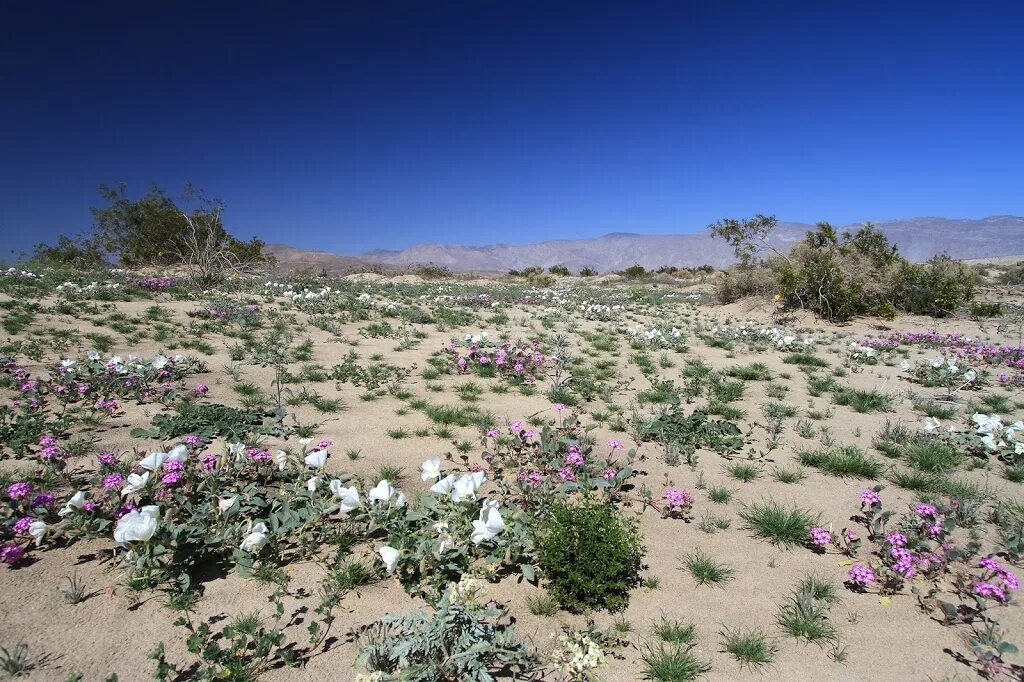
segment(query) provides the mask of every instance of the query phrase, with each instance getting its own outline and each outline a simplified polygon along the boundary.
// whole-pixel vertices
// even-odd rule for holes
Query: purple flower
[[[1004,602],[1007,600],[1007,596],[1003,589],[994,584],[987,582],[979,582],[975,587],[974,592],[979,596],[987,598],[995,598],[999,601]]]
[[[849,571],[849,577],[852,582],[858,585],[865,586],[875,581],[876,577],[875,572],[868,566],[860,564],[855,564]]]
[[[938,515],[938,510],[934,505],[926,503],[920,503],[915,506],[914,510],[917,515],[923,517],[934,517]]]
[[[201,439],[197,435],[191,434],[185,436],[183,440],[185,444],[190,445],[188,446],[193,446],[197,445],[201,443]]]
[[[24,498],[31,494],[32,488],[31,484],[26,482],[17,482],[8,486],[7,490],[7,494],[10,499],[15,500]]]
[[[14,532],[18,534],[26,534],[28,531],[31,525],[35,520],[33,517],[24,516],[14,523],[13,528]]]
[[[693,501],[693,496],[689,492],[673,487],[666,489],[664,497],[670,508],[675,509],[679,509],[690,505]]]
[[[896,532],[891,532],[886,535],[886,541],[891,545],[895,547],[905,547],[908,541],[906,536],[904,534]]]
[[[103,488],[108,489],[121,487],[125,480],[124,476],[118,473],[108,475],[104,478],[102,484]]]
[[[47,493],[40,493],[34,497],[31,503],[31,507],[43,507],[47,508],[53,506],[57,500],[54,495]]]
[[[621,442],[615,439],[610,439],[607,443],[608,447],[609,447],[613,450],[618,450],[623,448]]]
[[[560,467],[557,472],[558,476],[563,480],[568,481],[574,481],[576,478],[575,472],[571,468],[567,467]]]
[[[606,468],[602,473],[602,477],[606,480],[612,479],[616,477],[617,471],[613,468]]]
[[[881,502],[880,497],[877,492],[870,490],[865,490],[860,493],[860,499],[862,503],[870,505],[878,504]]]
[[[0,548],[0,563],[5,563],[11,565],[15,564],[23,558],[26,553],[22,547],[15,545],[5,545]]]
[[[565,409],[565,405],[562,403],[556,403],[550,407],[556,412],[560,412]]]
[[[209,387],[206,385],[201,383],[197,385],[192,389],[193,394],[197,395],[205,395],[209,391]]]
[[[811,541],[814,546],[819,547],[829,546],[832,542],[832,535],[830,531],[826,529],[818,527],[812,527],[810,530]]]
[[[566,456],[566,463],[573,466],[579,467],[584,465],[585,461],[583,456],[577,452],[573,452]]]
[[[116,458],[113,453],[101,453],[98,457],[98,461],[102,464],[106,465],[110,465],[114,463]]]

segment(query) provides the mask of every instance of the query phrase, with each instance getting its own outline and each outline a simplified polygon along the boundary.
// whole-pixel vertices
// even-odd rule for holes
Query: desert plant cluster
[[[27,266],[0,271],[0,603],[0,671],[8,675],[67,680],[280,680],[307,673],[315,679],[399,680],[1020,679],[1024,672],[1019,584],[1024,557],[1024,357],[1009,270],[968,273],[959,265],[910,266],[866,233],[843,240],[833,235],[759,268],[777,278],[768,297],[719,303],[713,295],[736,274],[661,272],[658,277],[574,277],[561,269],[488,279],[433,276],[257,277],[238,269],[238,254],[219,264],[188,261],[187,273]],[[886,291],[866,292],[844,262],[886,276]],[[808,282],[825,275],[834,288],[812,300]],[[167,208],[154,193],[151,210]]]

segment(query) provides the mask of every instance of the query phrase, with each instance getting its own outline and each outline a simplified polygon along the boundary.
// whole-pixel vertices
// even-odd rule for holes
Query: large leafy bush
[[[557,501],[538,524],[536,541],[539,561],[553,595],[566,610],[578,612],[594,609],[620,610],[627,607],[630,589],[638,584],[644,549],[640,535],[634,522],[622,516],[611,505],[592,499],[575,502]]]

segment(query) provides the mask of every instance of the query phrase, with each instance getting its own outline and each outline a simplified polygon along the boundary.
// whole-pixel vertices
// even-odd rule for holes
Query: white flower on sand
[[[941,425],[940,421],[934,417],[926,417],[924,421],[924,432],[928,434],[932,434],[937,433]]]
[[[262,521],[251,526],[250,531],[242,541],[240,547],[244,551],[252,553],[257,552],[265,546],[269,541],[269,531],[267,527]]]
[[[314,476],[309,479],[306,484],[307,490],[312,493],[318,488],[322,478]]]
[[[154,359],[151,364],[152,369],[160,370],[168,364],[169,360],[168,358],[162,355],[157,355]]]
[[[388,480],[384,479],[379,482],[368,494],[368,499],[372,502],[388,502],[395,495],[395,490]]]
[[[187,445],[183,444],[179,444],[166,453],[166,457],[163,463],[165,465],[170,462],[183,462],[187,459],[188,451]]]
[[[145,542],[152,538],[158,526],[159,510],[158,505],[147,505],[138,510],[133,510],[119,519],[114,531],[114,542],[119,546],[125,547],[131,542]]]
[[[30,524],[28,533],[34,538],[36,548],[40,546],[44,538],[48,528],[48,526],[44,521],[36,520]]]
[[[159,452],[151,452],[138,463],[140,467],[149,471],[155,471],[161,468],[168,458],[168,453],[157,451]]]
[[[82,508],[86,500],[86,491],[77,491],[65,504],[63,508],[58,513],[59,517],[64,517]]]
[[[386,571],[389,574],[393,573],[396,567],[399,554],[398,550],[389,546],[383,546],[377,551],[385,565]]]
[[[121,495],[124,496],[134,493],[142,489],[146,484],[150,477],[150,472],[148,471],[141,474],[133,473],[128,475],[126,482],[121,491]]]
[[[340,502],[339,509],[342,514],[347,514],[360,506],[359,490],[354,486],[348,487],[343,486],[342,481],[335,479],[330,482],[329,486],[332,493]]]
[[[287,461],[287,453],[283,450],[277,450],[273,455],[273,460],[275,464],[278,468],[278,470],[283,471],[286,465]]]
[[[490,540],[497,536],[505,527],[504,521],[497,508],[497,504],[485,504],[481,511],[479,519],[472,522],[473,528],[471,535],[471,539],[474,544],[479,544],[484,541]]]
[[[435,457],[424,461],[421,466],[421,477],[422,481],[435,480],[441,477],[441,459]]]
[[[903,360],[902,362],[901,360],[900,366],[901,370],[905,371],[909,371],[911,369],[911,365],[907,360]]]
[[[942,366],[945,362],[943,358],[939,357],[936,357],[929,360],[931,367],[936,368],[936,369]]]
[[[964,374],[964,379],[968,382],[974,382],[977,377],[977,373],[972,369],[968,369]]]
[[[323,468],[326,462],[328,455],[328,451],[326,450],[319,449],[311,452],[303,459],[308,466],[315,468]]]
[[[222,497],[218,498],[218,508],[221,513],[226,512],[234,504],[238,497],[237,495],[227,497]]]
[[[433,529],[438,533],[439,543],[439,554],[443,554],[446,550],[455,546],[455,541],[448,531],[449,526],[447,522],[438,522],[433,525]]]

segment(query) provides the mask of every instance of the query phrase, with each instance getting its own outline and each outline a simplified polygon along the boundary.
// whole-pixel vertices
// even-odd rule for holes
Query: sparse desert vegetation
[[[3,671],[52,679],[285,679],[299,671],[350,679],[657,679],[872,676],[881,665],[893,676],[1014,678],[1023,662],[1014,645],[1024,619],[1015,597],[1024,546],[1024,427],[1021,423],[1024,351],[1014,333],[1016,302],[1004,298],[999,318],[979,318],[963,306],[935,318],[898,316],[881,332],[870,317],[839,327],[783,298],[712,302],[723,273],[700,279],[678,270],[660,284],[575,277],[558,268],[504,278],[470,279],[432,270],[424,275],[264,278],[186,270],[78,270],[51,258],[0,274],[2,490]],[[978,299],[1008,280],[1002,270],[974,276]]]

